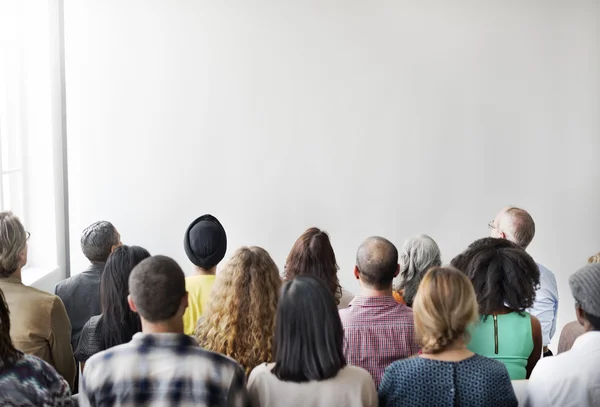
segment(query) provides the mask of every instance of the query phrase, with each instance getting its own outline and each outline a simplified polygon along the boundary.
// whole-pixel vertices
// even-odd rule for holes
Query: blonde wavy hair
[[[598,253],[592,256],[588,259],[588,263],[600,263],[600,253]]]
[[[462,339],[467,343],[469,339],[468,326],[478,320],[478,305],[474,289],[470,280],[462,273],[456,269],[448,267],[435,267],[428,271],[421,282],[413,304],[414,320],[416,332],[421,341],[423,353],[432,354],[441,352],[451,345],[458,339]]]
[[[252,369],[262,363],[273,361],[273,340],[275,329],[275,320],[281,282],[278,269],[268,252],[259,247],[243,247],[237,250],[226,266],[217,276],[206,315],[198,321],[195,334],[200,345],[206,349],[229,356],[242,365],[248,375]]]
[[[7,212],[0,212],[0,277],[7,277],[13,274],[21,265],[21,255],[27,244],[27,233],[24,228],[18,217],[8,210]]]

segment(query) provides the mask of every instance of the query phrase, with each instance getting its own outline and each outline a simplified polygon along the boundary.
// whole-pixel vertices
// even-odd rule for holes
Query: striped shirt
[[[153,334],[137,333],[129,343],[117,346],[92,356],[85,365],[79,400],[80,406],[167,406],[176,405],[181,407],[192,406],[213,406],[244,407],[248,405],[248,398],[245,386],[245,374],[242,368],[233,360],[225,356],[205,350],[199,347],[194,339],[184,334],[170,333]]]
[[[339,310],[345,336],[344,345],[344,353],[349,364],[361,367],[370,373],[378,387],[386,367],[395,361],[409,357],[419,353],[420,347],[416,341],[412,309],[402,304],[398,304],[391,295],[375,297],[356,296],[347,309]]]

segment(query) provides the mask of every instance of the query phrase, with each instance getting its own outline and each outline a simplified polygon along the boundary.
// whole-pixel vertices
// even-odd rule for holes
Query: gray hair
[[[113,246],[119,245],[120,238],[117,230],[109,221],[100,221],[94,223],[86,228],[82,233],[81,240],[81,247],[84,254],[91,263],[105,263],[111,253]]]
[[[432,238],[424,234],[407,239],[403,245],[399,260],[400,266],[400,272],[393,282],[393,290],[396,291],[404,290],[404,299],[407,305],[411,306],[421,280],[425,273],[431,268],[437,266],[442,266],[440,248]]]
[[[27,233],[24,228],[18,217],[8,210],[7,212],[0,212],[0,277],[7,277],[13,274],[21,266],[20,261],[21,252],[25,249],[27,240]]]

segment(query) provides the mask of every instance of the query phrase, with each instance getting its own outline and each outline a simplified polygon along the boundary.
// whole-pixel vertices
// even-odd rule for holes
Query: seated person
[[[509,240],[493,238],[483,238],[471,244],[467,250],[452,260],[452,265],[467,275],[473,284],[479,306],[480,320],[471,331],[471,340],[468,346],[472,352],[504,362],[512,381],[527,379],[542,354],[542,332],[539,320],[526,311],[533,303],[540,273],[537,265],[525,251]]]
[[[427,272],[418,289],[413,308],[417,336],[421,339],[422,352],[419,356],[395,362],[386,369],[379,388],[380,407],[425,406],[452,407],[457,406],[512,406],[516,407],[518,403],[505,367],[502,363],[473,353],[466,348],[469,338],[467,327],[478,319],[477,304],[473,287],[468,278],[459,271],[451,268],[435,268]]]

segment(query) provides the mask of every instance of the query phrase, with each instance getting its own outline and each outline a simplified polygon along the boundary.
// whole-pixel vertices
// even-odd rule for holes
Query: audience
[[[349,364],[364,368],[370,373],[377,387],[386,367],[393,362],[416,354],[420,349],[415,339],[414,327],[412,310],[405,305],[397,303],[392,295],[392,280],[399,273],[398,251],[390,241],[381,237],[370,237],[361,244],[358,250],[354,275],[359,281],[361,288],[360,294],[354,298],[347,309],[340,310],[340,315],[345,334],[344,353]]]
[[[134,334],[142,330],[140,317],[130,309],[127,298],[129,293],[129,277],[134,267],[143,260],[151,256],[146,249],[136,246],[119,246],[108,258],[101,278],[100,293],[101,314],[93,317],[85,324],[80,337],[78,347],[74,355],[76,360],[84,364],[90,357],[99,352],[130,341]]]
[[[411,307],[422,277],[431,267],[441,266],[441,255],[439,247],[433,239],[427,235],[421,234],[405,241],[400,256],[400,271],[398,275],[393,281],[393,294],[396,301]]]
[[[267,252],[259,247],[244,247],[237,250],[226,266],[217,277],[206,315],[199,319],[195,337],[203,348],[231,357],[243,366],[247,375],[258,364],[273,362],[272,342],[275,331],[275,318],[281,281],[277,266]]]
[[[342,288],[337,275],[339,268],[337,264],[335,254],[331,244],[330,239],[327,233],[317,228],[313,227],[306,230],[297,240],[288,255],[284,269],[284,281],[289,281],[301,275],[311,275],[322,280],[327,286],[335,298],[338,309],[347,308],[354,295]]]
[[[83,253],[90,262],[90,266],[82,272],[74,275],[57,284],[55,288],[55,294],[60,297],[64,304],[72,326],[71,343],[73,350],[77,349],[79,338],[84,325],[93,316],[98,315],[100,311],[99,298],[99,289],[101,276],[104,269],[104,265],[112,251],[121,244],[119,233],[111,223],[106,221],[100,221],[91,225],[84,230],[81,237],[81,246]]]
[[[194,339],[183,333],[183,316],[187,303],[184,273],[175,261],[165,256],[156,256],[145,259],[134,268],[129,279],[130,295],[128,301],[131,309],[140,315],[142,326],[142,332],[135,334],[130,342],[109,349],[92,356],[87,363],[82,382],[79,401],[82,406],[183,405],[244,406],[248,404],[244,373],[240,366],[230,359],[199,347]]]
[[[563,328],[559,339],[558,350],[558,355],[571,349],[576,339],[580,336],[585,332],[584,327],[577,321],[573,321],[566,324]],[[600,263],[600,253],[588,258],[588,263]]]
[[[53,367],[44,361],[34,356],[24,354],[13,346],[10,336],[11,322],[9,316],[9,309],[5,301],[2,291],[0,291],[0,405],[5,406],[71,406],[72,402],[68,383],[59,375]]]
[[[394,362],[386,369],[379,388],[379,399],[381,407],[422,406],[516,406],[518,403],[505,367],[500,362],[475,354],[467,349],[469,338],[467,327],[478,319],[478,307],[473,287],[468,278],[455,269],[438,267],[430,270],[425,276],[418,289],[413,308],[416,332],[422,343],[422,354],[416,357]]]
[[[467,250],[452,260],[452,265],[466,274],[473,284],[478,302],[481,319],[472,330],[469,349],[475,353],[495,359],[504,363],[512,380],[521,380],[528,377],[541,356],[542,346],[542,336],[540,323],[538,319],[525,311],[532,306],[535,296],[535,288],[539,283],[539,269],[531,257],[517,245],[505,239],[483,238],[470,245]]]
[[[539,320],[542,327],[544,356],[552,356],[552,352],[547,348],[551,340],[555,333],[559,299],[557,283],[554,274],[544,266],[538,263],[537,265],[540,273],[540,282],[539,287],[536,292],[535,299],[533,306],[528,309],[528,312]],[[522,209],[513,207],[508,207],[500,211],[494,220],[488,225],[491,230],[491,237],[508,239],[524,250],[528,247],[535,235],[535,224],[533,219],[529,213]]]
[[[252,407],[304,406],[376,407],[378,403],[376,390],[371,375],[361,368],[347,365],[343,352],[344,334],[334,297],[322,281],[308,276],[301,276],[284,284],[277,311],[275,341],[275,363],[258,365],[251,374],[247,385]]]
[[[569,278],[569,283],[576,305],[576,313],[578,322],[583,326],[585,333],[575,340],[572,349],[553,358],[548,358],[539,362],[532,374],[527,388],[528,392],[527,405],[531,407],[563,406],[591,407],[600,405],[600,263],[593,263],[587,265],[578,271]]]
[[[227,250],[227,238],[226,233],[222,225],[214,216],[208,214],[200,217],[190,224],[184,238],[184,249],[189,259],[195,266],[194,275],[186,278],[186,289],[188,293],[188,307],[184,315],[184,332],[189,335],[193,335],[197,322],[204,312],[209,301],[216,276],[217,265],[222,261]]]
[[[70,342],[71,338],[71,326],[63,303],[59,297],[24,285],[21,278],[22,269],[27,262],[29,233],[24,228],[19,219],[10,212],[0,212],[0,288],[3,292],[8,307],[11,311],[12,327],[10,334],[14,347],[24,353],[36,356],[52,365],[65,380],[73,387],[75,376],[75,363]]]

